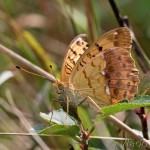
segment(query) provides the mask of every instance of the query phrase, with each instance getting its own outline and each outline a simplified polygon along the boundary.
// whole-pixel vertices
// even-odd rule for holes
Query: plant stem
[[[133,38],[133,46],[135,50],[136,54],[139,57],[137,58],[140,66],[143,72],[146,73],[150,70],[150,61],[149,59],[144,52],[141,47],[137,40],[133,31],[131,25],[127,16],[122,16],[114,0],[109,0],[109,2],[111,6],[116,18],[118,22],[121,27],[127,27],[131,30]]]
[[[136,110],[136,113],[139,117],[141,121],[142,126],[142,130],[143,136],[144,138],[149,139],[148,130],[147,122],[147,118],[145,114],[145,110],[144,107],[141,107],[138,112]]]
[[[148,140],[144,138],[138,134],[125,124],[119,120],[115,117],[111,115],[108,117],[107,116],[107,120],[111,121],[113,123],[118,127],[122,129],[122,130],[126,132],[132,137],[137,140],[138,140],[144,144],[145,145],[147,146],[144,148],[150,149],[150,144],[149,140]]]
[[[1,52],[13,58],[20,63],[28,67],[34,71],[38,74],[42,75],[44,77],[50,81],[53,82],[57,81],[56,80],[56,78],[49,73],[37,66],[32,63],[19,55],[11,50],[0,44],[0,52]]]
[[[93,32],[94,28],[94,24],[92,12],[92,6],[90,0],[84,0],[84,3],[86,11],[86,15],[88,24],[88,28],[91,42],[95,41],[94,40],[94,30]]]

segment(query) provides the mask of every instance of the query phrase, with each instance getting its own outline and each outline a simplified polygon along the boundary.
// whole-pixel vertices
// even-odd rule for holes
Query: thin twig
[[[107,116],[107,120],[111,121],[113,123],[118,127],[122,129],[122,130],[126,132],[132,137],[135,139],[140,141],[144,144],[145,144],[146,147],[144,148],[150,149],[150,144],[149,140],[148,140],[144,138],[138,134],[125,124],[119,120],[115,117],[111,115],[108,117]]]
[[[138,134],[132,129],[128,126],[115,117],[111,115],[106,118],[106,119],[113,123],[114,124],[119,128],[123,130],[124,132],[128,133],[129,136],[136,140],[138,140],[144,144],[147,146],[145,147],[150,149],[150,142],[146,139],[142,137],[142,136]],[[90,135],[92,133],[98,124],[95,124],[89,132],[90,134],[89,133],[88,135],[90,139]]]
[[[125,27],[127,27],[131,30],[133,38],[133,48],[135,49],[136,55],[139,57],[137,58],[140,66],[144,73],[147,73],[150,69],[150,61],[148,57],[146,55],[138,42],[132,29],[132,27],[127,16],[122,16],[114,0],[109,0],[109,2],[115,15],[118,22],[121,27],[127,26]]]
[[[141,109],[135,109],[136,114],[138,115],[141,121],[142,126],[142,130],[143,136],[144,138],[149,139],[148,131],[147,118],[145,114],[145,110],[144,107],[139,108]]]
[[[11,135],[24,136],[35,136],[48,137],[57,137],[58,136],[59,137],[64,135],[56,135],[44,134],[30,133],[20,133],[6,132],[0,132],[0,135]],[[31,132],[32,132],[32,131],[31,130]]]
[[[89,136],[90,139],[96,139],[109,140],[116,140],[120,141],[133,140],[133,139],[128,138],[124,138],[112,137],[108,137],[94,136]],[[0,132],[0,134],[1,134],[1,133]]]
[[[32,63],[19,55],[13,51],[0,44],[0,52],[5,54],[13,58],[17,61],[33,70],[34,71],[38,74],[42,75],[44,77],[50,81],[53,82],[57,81],[56,80],[54,76],[53,76],[49,73],[37,66]]]
[[[57,135],[51,134],[53,135],[48,134],[44,134],[30,133],[21,133],[7,132],[0,132],[0,135],[9,135],[24,136],[34,136],[49,137],[67,137],[64,135]],[[116,140],[120,141],[133,140],[133,139],[128,138],[124,138],[112,137],[108,137],[94,136],[89,136],[89,139],[95,139],[110,140]]]
[[[84,0],[84,4],[85,6],[87,19],[88,25],[89,35],[91,42],[94,41],[94,35],[93,32],[94,34],[93,27],[94,29],[94,24],[92,12],[92,6],[90,2],[90,0]]]

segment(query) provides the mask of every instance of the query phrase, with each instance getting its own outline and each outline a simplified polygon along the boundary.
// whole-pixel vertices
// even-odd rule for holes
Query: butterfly
[[[117,103],[123,100],[132,100],[137,92],[138,90],[139,78],[139,74],[138,70],[135,65],[135,63],[131,55],[131,46],[132,44],[131,33],[129,29],[125,27],[121,27],[110,31],[106,33],[97,40],[89,47],[89,44],[85,40],[86,35],[82,34],[74,38],[68,47],[68,51],[64,60],[62,67],[60,79],[58,83],[58,87],[60,91],[60,93],[64,100],[71,102],[76,105],[80,104],[84,100],[83,104],[91,108],[95,108],[93,102],[97,104],[100,108],[101,107]]]

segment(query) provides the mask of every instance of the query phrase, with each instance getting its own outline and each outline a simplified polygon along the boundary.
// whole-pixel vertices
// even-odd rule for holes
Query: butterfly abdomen
[[[109,80],[108,85],[110,93],[110,97],[111,95],[112,99],[115,99],[119,101],[126,99],[126,100],[130,100],[134,97],[138,90],[139,77],[138,76],[138,71],[136,68],[134,61],[131,56],[129,52],[122,49],[123,48],[117,47],[116,48],[112,48],[107,50],[104,54],[104,58],[106,62],[106,69],[105,67],[106,78]]]

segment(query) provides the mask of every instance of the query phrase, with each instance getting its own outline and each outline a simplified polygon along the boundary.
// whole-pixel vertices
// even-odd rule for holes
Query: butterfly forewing
[[[61,82],[66,85],[68,84],[70,75],[71,74],[73,69],[76,64],[76,63],[80,58],[85,51],[86,51],[88,47],[88,43],[83,39],[87,36],[84,34],[82,34],[78,36],[73,39],[68,48],[68,51],[66,57],[65,57],[61,72]]]
[[[125,50],[130,52],[131,50],[131,45],[132,41],[131,38],[131,34],[128,28],[122,27],[123,28],[118,28],[110,31],[106,33],[97,40],[94,44],[96,43],[104,49],[107,49],[115,47],[120,47]]]

